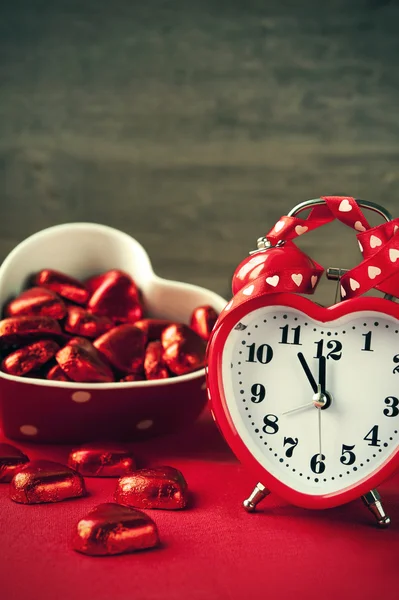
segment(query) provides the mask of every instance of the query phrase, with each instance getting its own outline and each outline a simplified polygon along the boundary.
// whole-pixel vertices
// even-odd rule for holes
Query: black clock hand
[[[321,393],[325,394],[326,390],[326,357],[324,356],[320,356],[319,361],[319,379],[318,383],[319,383],[321,389]]]
[[[318,390],[318,386],[306,361],[304,356],[300,351],[297,355],[303,369],[312,388],[315,394]]]

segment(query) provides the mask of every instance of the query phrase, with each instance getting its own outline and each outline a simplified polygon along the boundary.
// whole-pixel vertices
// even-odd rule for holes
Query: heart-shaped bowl
[[[165,380],[116,383],[89,383],[61,382],[14,376],[0,372],[0,402],[4,435],[10,438],[43,443],[78,443],[96,440],[135,440],[178,430],[194,421],[201,412],[207,400],[205,370],[201,369],[192,373]],[[130,274],[141,290],[146,311],[150,316],[187,323],[194,308],[203,305],[211,305],[219,313],[227,302],[212,291],[190,284],[162,279],[154,273],[148,254],[136,240],[121,231],[106,226],[90,223],[70,223],[49,228],[32,235],[17,246],[7,257],[0,268],[0,303],[2,307],[11,298],[19,294],[32,274],[46,268],[59,270],[81,280],[111,269],[120,269]]]

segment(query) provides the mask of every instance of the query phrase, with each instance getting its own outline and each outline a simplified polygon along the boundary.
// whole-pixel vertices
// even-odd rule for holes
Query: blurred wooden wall
[[[324,194],[346,194],[382,203],[398,217],[399,175],[399,71],[398,2],[331,0],[327,3],[308,0],[155,1],[121,0],[17,0],[0,7],[0,260],[23,238],[42,228],[68,221],[93,221],[108,224],[132,234],[147,248],[159,275],[201,284],[228,297],[230,278],[237,263],[254,247],[255,241],[297,202]],[[302,244],[319,263],[349,267],[360,258],[353,235],[341,225],[303,238]],[[331,303],[334,291],[330,284],[323,286],[318,299]]]

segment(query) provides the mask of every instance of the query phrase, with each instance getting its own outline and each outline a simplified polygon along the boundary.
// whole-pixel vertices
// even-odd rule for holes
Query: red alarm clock
[[[399,296],[399,219],[392,220],[388,212],[377,205],[347,197],[324,197],[300,204],[278,222],[259,243],[260,249],[251,254],[238,268],[233,279],[234,296],[221,313],[208,346],[207,382],[212,413],[226,440],[237,456],[260,481],[243,506],[249,511],[253,511],[259,501],[272,492],[298,506],[317,509],[333,507],[361,497],[383,528],[391,522],[385,513],[376,487],[399,467],[399,306],[392,301],[392,295]],[[300,295],[314,292],[323,271],[322,267],[304,255],[294,244],[293,239],[336,218],[357,231],[364,261],[349,272],[332,270],[326,274],[339,280],[342,302],[325,308]],[[361,208],[367,208],[385,216],[386,223],[371,229]],[[384,298],[361,296],[372,287],[387,293]],[[311,211],[306,220],[295,216],[309,207]]]

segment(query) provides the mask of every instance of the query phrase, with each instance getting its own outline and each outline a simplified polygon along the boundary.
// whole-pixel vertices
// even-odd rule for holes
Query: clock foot
[[[254,512],[256,509],[256,507],[264,498],[270,494],[270,492],[262,483],[258,483],[255,487],[251,494],[248,498],[243,501],[243,505],[244,509],[248,512]]]
[[[377,489],[373,489],[362,497],[364,503],[377,520],[377,523],[380,528],[386,528],[390,525],[391,519],[386,515],[382,504],[380,495]]]

